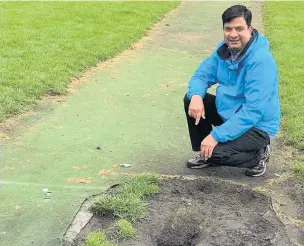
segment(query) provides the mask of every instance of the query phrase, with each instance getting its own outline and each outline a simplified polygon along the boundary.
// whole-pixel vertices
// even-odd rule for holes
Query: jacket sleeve
[[[193,95],[200,95],[203,99],[208,89],[208,88],[212,86],[213,84],[217,83],[218,58],[215,50],[211,55],[211,56],[204,60],[200,65],[192,77],[189,82],[187,96],[190,100]]]
[[[214,128],[211,133],[214,139],[218,142],[225,142],[236,139],[238,137],[257,124],[263,116],[264,110],[267,106],[268,103],[271,98],[275,86],[277,86],[277,68],[275,63],[272,57],[268,59],[254,63],[249,67],[247,72],[245,76],[245,89],[244,93],[245,97],[245,102],[242,106],[240,110],[236,113],[224,123],[219,126]]]

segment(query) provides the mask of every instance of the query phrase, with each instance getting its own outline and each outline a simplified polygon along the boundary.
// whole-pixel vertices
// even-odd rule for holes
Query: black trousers
[[[232,166],[237,167],[246,167],[248,168],[256,166],[260,160],[265,147],[270,143],[269,135],[265,132],[257,128],[253,127],[236,139],[234,140],[223,143],[219,143],[214,149],[211,158],[208,159],[208,162],[218,165]],[[193,151],[200,151],[201,142],[205,137],[209,135],[212,130],[212,126],[218,126],[224,123],[217,111],[215,103],[215,96],[207,93],[203,100],[205,108],[205,119],[202,118],[197,126],[195,124],[195,119],[188,116],[188,110],[190,101],[185,95],[184,101],[184,105],[192,148]]]

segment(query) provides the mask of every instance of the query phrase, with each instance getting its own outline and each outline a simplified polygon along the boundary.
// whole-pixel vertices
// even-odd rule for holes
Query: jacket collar
[[[225,43],[220,47],[218,48],[217,53],[219,57],[223,60],[225,60],[229,59],[231,55],[228,45]],[[259,34],[257,30],[255,28],[252,33],[252,35],[249,41],[241,52],[238,56],[238,61],[244,55],[253,42]]]

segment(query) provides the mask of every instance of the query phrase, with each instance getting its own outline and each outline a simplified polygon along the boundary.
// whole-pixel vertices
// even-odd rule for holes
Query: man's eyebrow
[[[224,28],[244,28],[244,26],[224,26]]]

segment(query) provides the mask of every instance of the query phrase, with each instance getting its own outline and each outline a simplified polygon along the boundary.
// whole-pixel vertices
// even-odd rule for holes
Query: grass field
[[[303,57],[304,51],[304,14],[303,16],[304,2],[265,2],[264,9],[264,20],[267,37],[270,39],[271,45],[271,49],[279,66],[280,82],[280,94],[282,110],[282,125],[284,136],[288,144],[295,146],[299,149],[299,153],[303,151],[304,147],[304,106],[304,61]],[[299,156],[295,169],[296,174],[304,181],[304,163],[303,158]]]
[[[45,93],[65,93],[71,77],[100,61],[109,59],[128,47],[142,36],[148,28],[169,10],[179,4],[175,2],[43,2],[1,2],[0,7],[0,81],[0,121],[23,110],[34,103]]]

